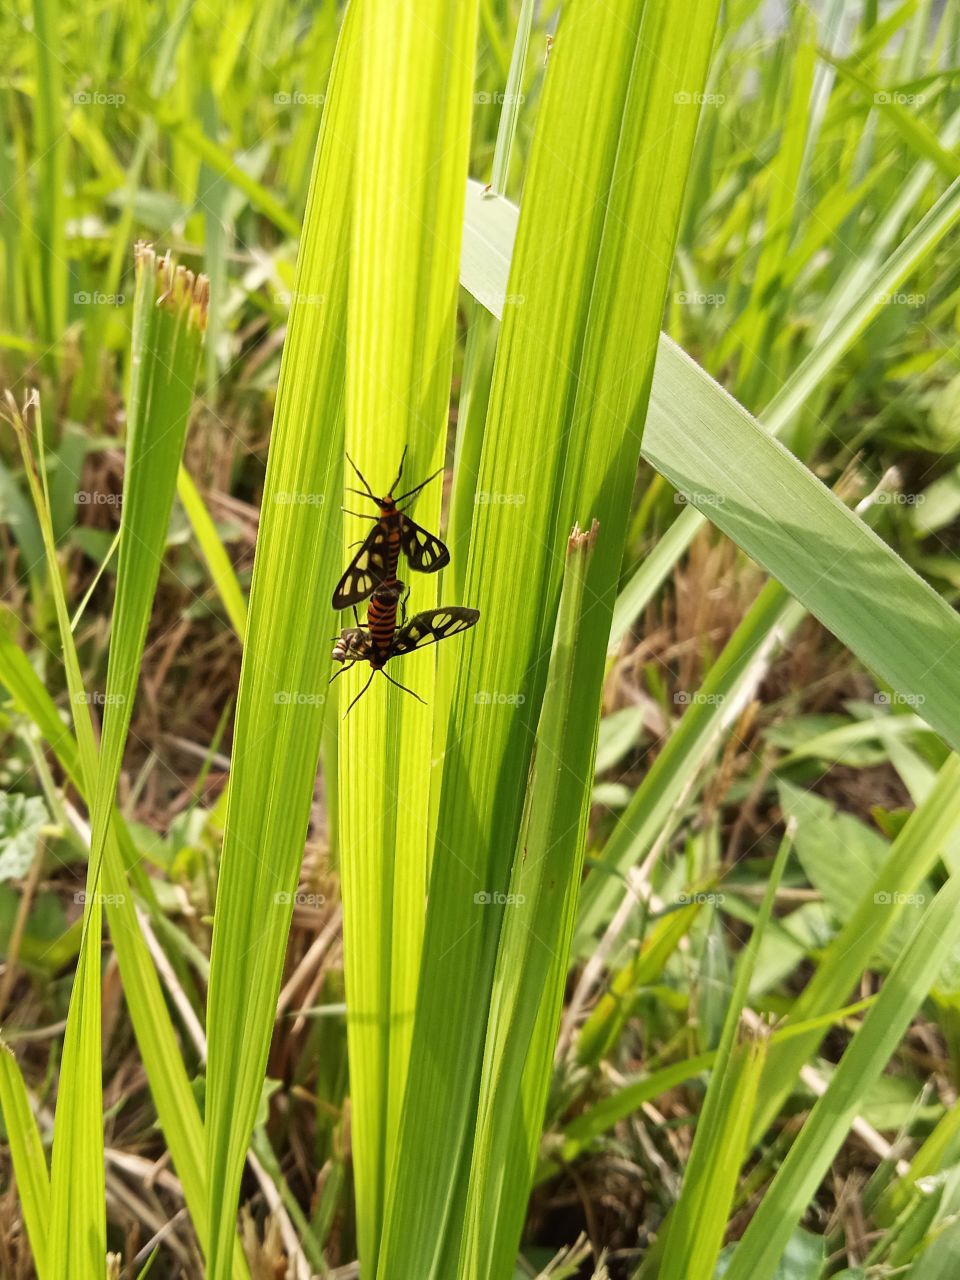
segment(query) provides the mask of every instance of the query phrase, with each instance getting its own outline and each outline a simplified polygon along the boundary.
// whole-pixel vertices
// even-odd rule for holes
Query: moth
[[[413,570],[426,573],[436,572],[448,564],[450,557],[447,547],[438,539],[413,521],[399,504],[412,499],[428,484],[441,474],[441,469],[410,490],[396,498],[392,496],[401,479],[406,452],[405,447],[396,478],[385,497],[377,497],[349,455],[347,459],[363,486],[363,490],[348,488],[347,492],[372,500],[378,506],[379,514],[373,518],[366,513],[347,512],[361,517],[374,519],[374,527],[363,541],[358,552],[344,573],[333,594],[332,607],[339,610],[354,606],[373,594],[379,585],[395,583],[401,549]]]
[[[334,661],[343,664],[331,681],[359,662],[368,662],[372,671],[366,683],[347,708],[346,715],[366,691],[377,672],[381,671],[389,682],[423,702],[416,693],[391,677],[384,668],[389,660],[467,630],[479,620],[479,610],[467,607],[447,606],[418,613],[408,621],[404,619],[399,629],[395,628],[396,610],[403,605],[404,583],[395,581],[375,590],[368,613],[367,625],[343,629],[335,641],[332,656]],[[393,625],[388,628],[392,611]]]

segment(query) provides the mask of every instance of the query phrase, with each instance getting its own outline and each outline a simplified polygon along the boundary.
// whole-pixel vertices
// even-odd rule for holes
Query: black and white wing
[[[342,610],[359,603],[370,596],[386,575],[387,561],[387,531],[379,520],[374,526],[344,573],[333,594],[332,605],[335,610]]]
[[[478,609],[451,606],[421,612],[408,621],[395,635],[391,649],[391,657],[411,652],[437,642],[468,629],[476,624],[480,615]]]
[[[400,519],[400,538],[402,551],[413,569],[425,573],[435,572],[447,565],[450,559],[449,551],[445,544],[402,513]]]

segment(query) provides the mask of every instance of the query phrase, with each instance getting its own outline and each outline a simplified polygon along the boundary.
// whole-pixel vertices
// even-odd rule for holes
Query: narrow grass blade
[[[523,1088],[532,1032],[546,1004],[545,1019],[555,1027],[559,1020],[576,899],[579,886],[590,791],[587,780],[595,748],[594,737],[583,730],[597,715],[591,680],[585,679],[578,653],[583,621],[587,564],[597,535],[596,527],[587,534],[575,529],[570,539],[554,645],[537,738],[538,746],[528,790],[518,852],[514,860],[493,982],[477,1110],[477,1126],[466,1206],[466,1227],[458,1274],[465,1278],[503,1275],[516,1252],[528,1191],[520,1177],[508,1195],[502,1189],[512,1137],[543,1112],[551,1071],[552,1043],[543,1043],[540,1060],[529,1062],[530,1078],[539,1082],[539,1098],[528,1107]]]
[[[319,638],[330,635],[329,585],[340,574],[340,521],[329,509],[341,492],[346,276],[343,265],[349,242],[355,118],[359,79],[355,5],[347,9],[328,92],[306,215],[282,366],[249,604],[214,927],[208,1006],[207,1160],[211,1231],[208,1271],[211,1280],[226,1276],[241,1174],[264,1077],[287,938],[314,789],[330,666],[329,646]]]
[[[793,842],[788,832],[771,869],[758,916],[749,941],[737,960],[737,973],[727,1010],[715,1063],[685,1169],[681,1193],[671,1215],[660,1270],[661,1280],[709,1280],[713,1276],[747,1147],[751,1118],[769,1043],[764,1036],[747,1032],[742,1038],[741,1018],[756,964],[760,942],[769,923],[776,893]]]
[[[28,1235],[38,1280],[47,1280],[47,1238],[50,1210],[50,1181],[42,1142],[23,1078],[13,1052],[0,1041],[0,1101],[24,1222]]]
[[[59,0],[33,0],[32,10],[36,57],[34,152],[40,180],[40,194],[36,204],[37,222],[30,224],[42,282],[43,339],[52,347],[61,341],[66,326],[69,270],[66,237],[66,135],[63,129],[63,63],[57,52],[61,20]]]
[[[203,282],[142,246],[137,259],[138,278],[134,320],[132,375],[128,407],[129,422],[117,586],[104,704],[101,751],[92,806],[92,832],[82,944],[68,1020],[58,1102],[53,1159],[50,1253],[55,1276],[102,1264],[106,1238],[101,1235],[103,1208],[103,1138],[100,1111],[100,945],[101,911],[100,873],[137,682],[145,637],[160,567],[204,327],[206,298]],[[62,593],[57,589],[57,610],[65,652],[72,646]],[[52,577],[59,572],[48,548]],[[87,710],[77,707],[76,717],[82,721]]]
[[[148,624],[162,560],[206,322],[208,296],[206,279],[175,265],[169,257],[158,259],[151,246],[138,245],[136,263],[137,281],[134,311],[127,439],[116,590],[107,673],[98,780],[92,808],[91,864],[96,878],[106,841],[138,679]]]
[[[492,345],[496,337],[495,328],[487,310],[471,298],[466,305],[467,330],[457,414],[457,433],[448,535],[457,602],[461,600],[472,517],[476,498],[477,478],[489,392],[488,370],[492,372]],[[480,192],[480,198],[505,193],[511,157],[523,96],[521,92],[534,10],[533,0],[522,0],[495,146],[490,184]],[[468,199],[476,197],[477,182],[469,181]],[[470,223],[466,218],[464,235]]]
[[[823,54],[836,69],[842,77],[857,87],[891,123],[910,148],[936,166],[949,182],[956,178],[960,158],[954,150],[944,147],[932,132],[905,107],[897,101],[897,95],[882,91],[880,87],[855,69],[848,60],[835,59]]]
[[[433,0],[410,7],[374,0],[360,7],[362,74],[359,98],[356,200],[349,301],[346,450],[378,495],[387,493],[403,456],[402,493],[429,477],[443,461],[455,338],[457,276],[468,153],[477,21],[476,3]],[[393,1165],[411,1039],[426,890],[434,755],[434,722],[443,725],[442,687],[434,678],[435,663],[456,662],[458,640],[406,659],[392,674],[431,706],[429,710],[379,676],[340,729],[340,826],[353,1143],[359,1253],[363,1267],[375,1273],[389,1173]],[[400,572],[410,588],[409,614],[438,604],[436,575],[406,573],[402,559]],[[417,497],[414,519],[432,532],[438,528],[443,485],[437,480]],[[337,682],[344,713],[372,675],[367,663]],[[369,533],[369,522],[350,515],[345,522],[344,565],[356,553],[349,546]],[[377,508],[350,495],[346,506]]]
[[[247,605],[229,557],[200,494],[186,469],[181,465],[177,478],[177,493],[186,513],[210,572],[212,581],[235,632],[242,642],[245,633]]]
[[[300,232],[300,226],[296,217],[274,194],[241,167],[227,149],[204,133],[200,125],[190,120],[179,119],[159,103],[147,100],[144,104],[145,112],[157,120],[161,127],[182,143],[211,169],[246,195],[251,205],[266,217],[284,234],[296,238]]]

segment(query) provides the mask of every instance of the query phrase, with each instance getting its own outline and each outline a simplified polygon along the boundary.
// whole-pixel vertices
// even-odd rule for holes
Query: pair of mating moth
[[[457,634],[477,624],[479,611],[468,607],[448,606],[421,612],[407,620],[405,605],[407,589],[396,576],[401,550],[412,569],[426,573],[437,572],[450,561],[449,549],[436,537],[414,522],[406,513],[418,493],[440,474],[440,470],[403,495],[393,496],[401,481],[406,449],[396,477],[386,497],[378,497],[348,455],[347,459],[364,488],[346,490],[377,504],[378,516],[353,511],[348,513],[375,520],[374,525],[336,587],[332,602],[335,610],[353,608],[357,626],[343,629],[335,641],[332,658],[343,665],[334,678],[358,662],[368,662],[372,670],[368,681],[347,708],[347,713],[366,691],[378,670],[395,686],[419,697],[386,673],[385,666],[391,659]],[[366,625],[361,627],[355,606],[369,598]]]

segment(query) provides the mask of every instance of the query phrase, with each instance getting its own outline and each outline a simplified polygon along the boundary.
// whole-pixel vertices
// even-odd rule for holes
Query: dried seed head
[[[594,517],[589,532],[581,531],[579,524],[575,524],[568,539],[568,555],[580,550],[591,550],[596,542],[599,529],[599,523]]]
[[[203,274],[198,274],[175,262],[169,253],[158,258],[153,245],[140,241],[135,247],[135,259],[138,282],[143,271],[152,270],[156,277],[156,305],[162,305],[172,312],[186,314],[189,324],[195,324],[202,333],[206,330],[209,304],[209,279]]]

